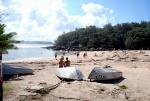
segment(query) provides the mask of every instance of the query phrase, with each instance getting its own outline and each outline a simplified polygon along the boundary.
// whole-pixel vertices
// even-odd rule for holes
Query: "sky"
[[[88,26],[93,25],[97,26],[98,27],[102,27],[106,24],[110,23],[113,25],[120,23],[129,22],[131,22],[150,21],[150,12],[149,14],[150,6],[150,0],[0,0],[0,12],[5,14],[2,16],[2,20],[5,25],[6,23],[6,33],[13,32],[17,32],[16,40],[37,41],[50,41],[54,42],[54,40],[56,40],[58,36],[65,32],[73,31],[74,29]]]

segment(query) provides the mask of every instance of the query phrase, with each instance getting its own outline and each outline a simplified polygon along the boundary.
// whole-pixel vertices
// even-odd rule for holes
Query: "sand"
[[[84,101],[150,101],[150,51],[140,50],[141,51],[131,51],[87,51],[87,57],[83,58],[83,53],[85,52],[80,52],[80,56],[77,58],[75,54],[67,55],[71,62],[71,66],[74,66],[78,68],[83,72],[85,81],[62,82],[60,84],[60,81],[55,74],[56,70],[58,67],[58,60],[55,60],[54,57],[44,58],[36,58],[19,60],[11,61],[4,61],[4,63],[12,64],[18,66],[24,66],[30,68],[34,70],[34,75],[20,76],[21,80],[12,80],[5,82],[10,84],[12,88],[4,97],[4,101],[77,101],[75,100]],[[105,65],[109,65],[113,68],[122,71],[124,79],[118,81],[112,82],[90,82],[87,78],[92,69],[97,66],[102,67],[107,66]],[[31,90],[38,90],[42,88],[45,88],[46,92],[42,93],[36,93]],[[52,87],[57,84],[59,84],[57,87],[47,90],[48,87]]]

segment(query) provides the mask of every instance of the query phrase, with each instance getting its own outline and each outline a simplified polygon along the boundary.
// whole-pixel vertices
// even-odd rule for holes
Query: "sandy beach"
[[[85,52],[80,52],[79,58],[73,54],[67,56],[71,62],[71,65],[80,69],[84,75],[84,81],[61,82],[55,74],[58,67],[58,60],[55,60],[54,57],[44,58],[36,58],[11,61],[3,61],[6,63],[17,66],[22,66],[30,68],[34,70],[34,75],[19,76],[20,80],[12,80],[5,82],[10,84],[11,88],[4,97],[4,101],[77,101],[75,100],[82,101],[150,101],[150,51],[142,50],[137,51],[132,50],[132,51],[87,51],[87,57],[83,58],[83,53]],[[90,82],[87,78],[91,71],[95,67],[103,67],[105,66],[108,65],[115,69],[122,71],[124,79],[114,82]],[[32,90],[37,90],[41,89],[42,87],[44,93],[36,93]],[[52,89],[47,89],[50,88]]]

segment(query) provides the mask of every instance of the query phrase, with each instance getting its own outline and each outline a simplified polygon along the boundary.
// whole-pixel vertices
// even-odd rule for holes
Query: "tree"
[[[5,33],[5,25],[4,24],[0,24],[0,101],[3,101],[3,79],[2,64],[2,56],[3,52],[7,51],[9,49],[16,49],[16,48],[14,44],[14,43],[18,43],[19,42],[14,40],[14,36],[17,34],[13,32],[11,33]]]
[[[134,48],[133,44],[134,46],[134,41],[132,37],[128,37],[125,42],[125,45],[127,49],[133,49]]]
[[[134,49],[145,49],[150,48],[150,29],[144,28],[137,28],[127,33],[127,37],[125,43],[127,48]]]
[[[99,48],[106,49],[128,49],[149,49],[150,47],[150,22],[143,21],[140,23],[134,23],[136,22],[129,23],[125,23],[119,24],[112,26],[111,24],[107,24],[103,27],[105,28],[99,28],[95,26],[89,26],[85,28],[79,28],[73,31],[63,34],[57,38],[56,42],[56,46],[62,46],[66,47],[69,46],[70,48],[71,49],[75,47],[76,49],[80,47],[77,46],[81,45],[80,49],[82,48],[88,50],[92,49],[91,48],[95,50],[96,49],[101,49]]]

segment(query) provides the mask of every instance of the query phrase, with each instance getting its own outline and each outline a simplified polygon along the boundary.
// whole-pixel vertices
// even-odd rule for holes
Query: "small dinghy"
[[[105,68],[95,67],[91,72],[88,77],[89,80],[90,78],[90,82],[92,80],[100,81],[98,80],[112,80],[122,78],[122,72],[121,71],[110,68]]]
[[[63,68],[58,68],[56,72],[57,77],[61,78],[59,79],[70,80],[82,80],[83,79],[83,75],[81,71],[75,67],[67,67]]]
[[[33,74],[33,70],[25,67],[11,66],[13,65],[2,64],[3,72],[3,77],[4,79],[8,79],[12,77],[14,75],[19,75],[17,76],[22,75],[29,75]]]

